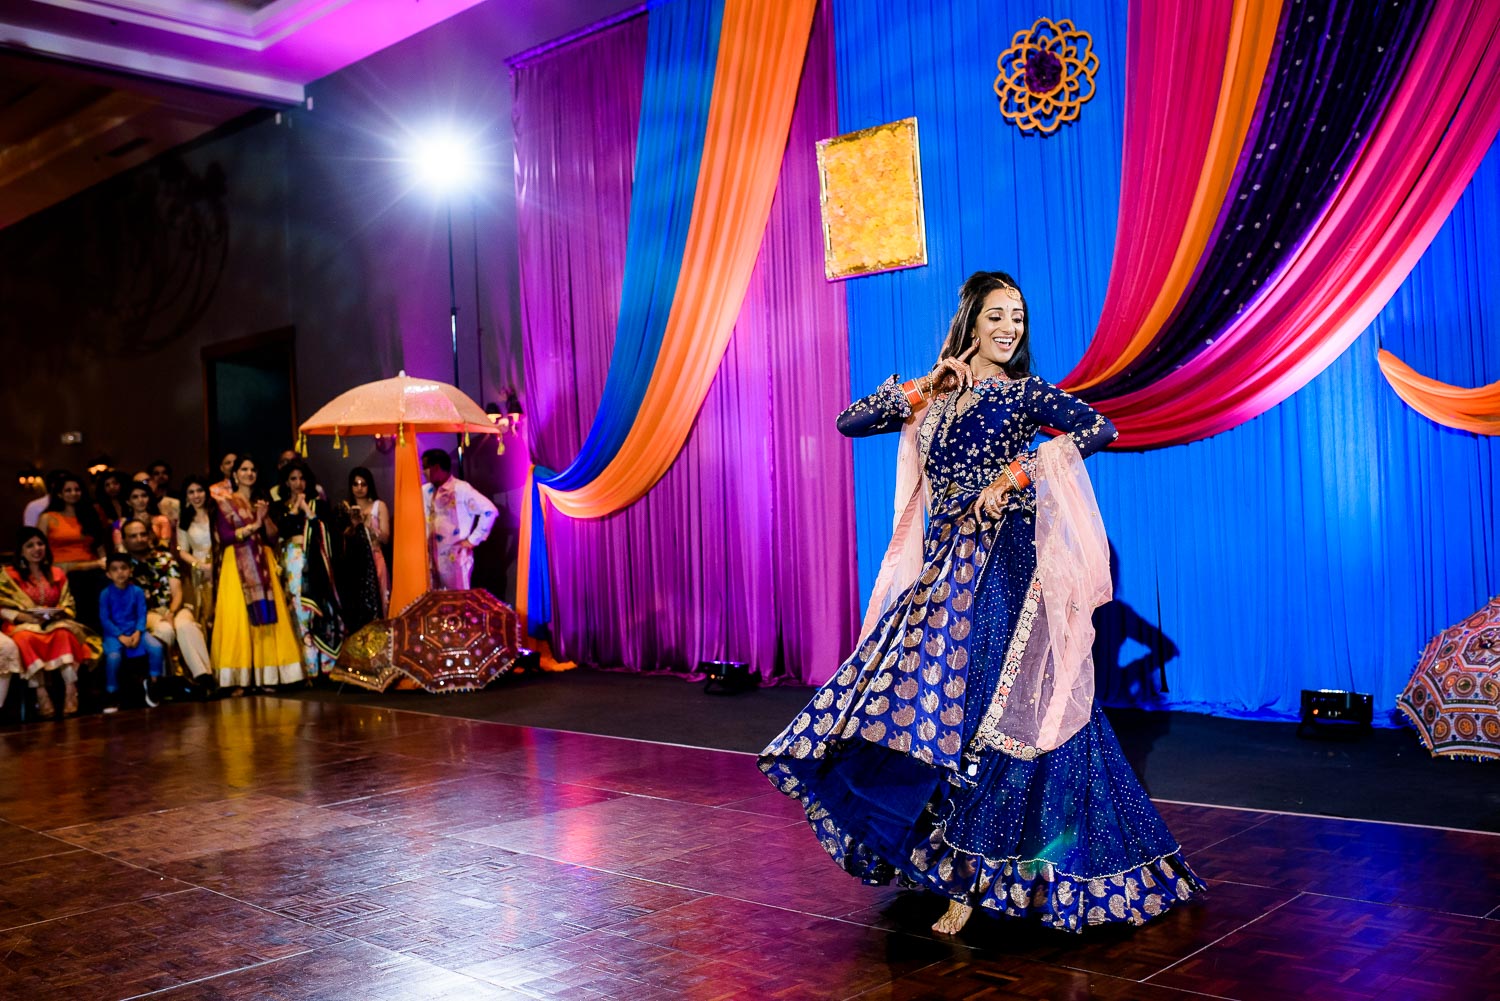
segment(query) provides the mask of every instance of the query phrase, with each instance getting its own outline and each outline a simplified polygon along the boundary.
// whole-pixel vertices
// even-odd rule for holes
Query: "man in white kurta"
[[[431,448],[422,455],[423,472],[427,482],[423,488],[424,506],[435,588],[467,590],[471,585],[473,549],[489,536],[498,514],[496,506],[467,482],[451,475],[451,459],[446,451]]]

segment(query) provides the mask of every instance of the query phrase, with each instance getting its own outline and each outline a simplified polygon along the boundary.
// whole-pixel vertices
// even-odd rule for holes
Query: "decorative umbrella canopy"
[[[1418,730],[1423,743],[1434,756],[1500,759],[1500,597],[1492,598],[1485,608],[1440,633],[1429,642],[1408,685],[1398,700],[1398,706]]]
[[[396,435],[398,443],[396,458],[391,608],[402,608],[429,589],[427,542],[420,467],[415,431],[497,435],[501,431],[482,408],[456,387],[433,380],[410,378],[402,371],[396,378],[377,381],[351,389],[324,406],[300,426],[300,434],[333,434],[336,446],[341,435]]]
[[[391,631],[388,621],[378,620],[366,625],[349,637],[345,642],[336,663],[330,672],[331,680],[350,683],[377,692],[384,692],[401,674],[392,664],[391,651]]]
[[[432,591],[420,597],[392,621],[392,664],[431,693],[479,690],[510,669],[518,656],[520,643],[519,620],[514,610],[481,589]]]
[[[403,371],[397,377],[364,384],[342,394],[321,408],[299,428],[305,434],[366,435],[403,435],[409,431],[492,434],[498,430],[482,408],[458,388],[446,383],[409,377]]]

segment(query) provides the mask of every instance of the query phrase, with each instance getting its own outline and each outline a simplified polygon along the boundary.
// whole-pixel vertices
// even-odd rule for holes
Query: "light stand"
[[[453,365],[453,385],[461,389],[457,334],[458,320],[458,308],[456,298],[456,282],[451,194],[446,199],[446,216],[448,251],[448,265],[450,284],[450,330]],[[461,480],[463,476],[464,450],[462,433],[456,434],[457,446],[456,474]]]

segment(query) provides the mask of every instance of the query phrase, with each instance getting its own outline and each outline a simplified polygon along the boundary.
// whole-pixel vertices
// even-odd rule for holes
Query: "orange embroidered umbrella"
[[[403,371],[397,377],[361,385],[336,397],[300,426],[304,454],[306,434],[334,435],[337,448],[340,437],[354,435],[391,435],[397,438],[395,487],[391,611],[398,612],[428,590],[426,530],[416,432],[470,434],[498,434],[507,428],[493,424],[484,410],[458,388],[438,381],[408,377]]]
[[[1438,634],[1429,642],[1405,690],[1397,700],[1398,708],[1406,715],[1433,756],[1500,760],[1500,597],[1495,597],[1482,609]]]

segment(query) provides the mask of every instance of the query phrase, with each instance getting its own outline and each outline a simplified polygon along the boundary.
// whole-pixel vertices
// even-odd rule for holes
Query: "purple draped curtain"
[[[849,398],[847,332],[842,288],[823,279],[814,142],[836,133],[832,24],[825,3],[815,24],[771,216],[734,336],[691,434],[673,468],[643,500],[616,515],[595,521],[572,521],[551,512],[547,537],[553,569],[554,643],[558,657],[606,667],[691,672],[702,659],[747,660],[763,679],[804,682],[841,660],[852,643],[858,615],[850,449],[834,430],[833,419]],[[648,15],[639,16],[515,68],[515,124],[527,418],[534,462],[561,469],[577,453],[601,399],[620,301]]]

